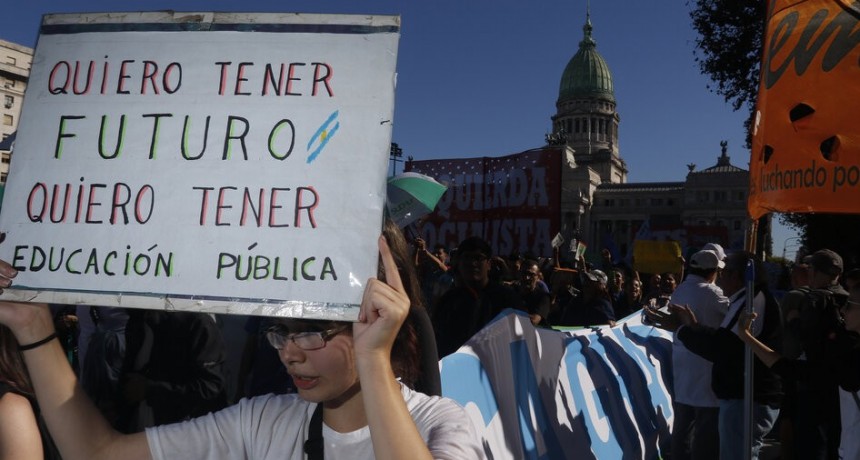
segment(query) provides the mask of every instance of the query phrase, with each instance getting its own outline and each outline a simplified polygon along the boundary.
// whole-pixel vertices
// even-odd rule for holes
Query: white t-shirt
[[[147,442],[154,459],[173,460],[193,459],[198,460],[305,460],[303,445],[308,436],[309,423],[316,406],[295,395],[274,395],[270,394],[249,399],[243,399],[235,405],[190,421],[146,429]],[[401,384],[404,399],[420,434],[427,444],[434,458],[456,460],[485,458],[479,439],[466,411],[453,400],[418,393]],[[374,456],[369,427],[348,433],[338,433],[323,424],[326,460],[374,460]],[[394,437],[398,433],[387,433]]]
[[[860,397],[860,392],[853,394],[840,388],[839,391],[840,398],[841,432],[841,440],[839,450],[839,458],[845,460],[857,460],[860,456],[860,437],[856,436],[860,428],[860,403],[857,398]]]
[[[674,339],[673,344],[673,370],[675,397],[676,402],[698,407],[718,407],[719,403],[711,387],[711,379],[712,363],[686,349],[680,340]],[[722,294],[722,289],[699,276],[691,274],[677,286],[671,297],[671,303],[681,305],[688,305],[695,315],[700,324],[716,328],[720,326],[728,310],[730,300]]]

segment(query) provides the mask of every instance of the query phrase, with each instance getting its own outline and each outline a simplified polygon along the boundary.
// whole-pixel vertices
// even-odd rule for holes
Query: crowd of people
[[[404,458],[404,452],[420,458],[483,458],[483,451],[469,419],[457,404],[442,397],[437,360],[456,351],[504,309],[520,310],[537,327],[611,327],[624,318],[641,314],[644,322],[673,332],[673,437],[668,459],[743,459],[745,343],[755,351],[752,440],[754,456],[771,430],[778,425],[783,459],[860,458],[860,442],[845,434],[860,426],[860,355],[857,351],[860,321],[860,270],[845,273],[841,256],[822,249],[792,267],[793,289],[777,301],[756,256],[742,251],[727,253],[717,244],[709,244],[679,263],[679,272],[640,274],[604,250],[597,264],[577,260],[494,254],[489,244],[479,237],[465,238],[456,248],[428,247],[420,237],[410,241],[389,221],[380,240],[380,273],[368,282],[358,323],[248,317],[235,390],[228,391],[224,340],[218,318],[210,314],[3,303],[0,315],[0,459],[83,458],[225,458],[297,458],[383,458]],[[0,260],[0,286],[7,287],[14,281],[14,269]],[[748,295],[747,265],[755,266],[752,295]],[[5,420],[13,420],[27,429],[11,430]]]
[[[707,250],[693,254],[688,274],[671,296],[669,305],[662,309],[644,308],[647,318],[657,326],[673,332],[674,420],[671,459],[743,459],[748,434],[753,458],[757,458],[766,436],[778,425],[780,430],[771,436],[780,442],[780,459],[860,459],[860,445],[855,436],[860,414],[857,392],[860,388],[860,327],[856,320],[860,305],[859,270],[845,271],[842,257],[833,251],[822,248],[791,267],[792,288],[777,302],[760,262],[753,254],[738,251],[728,254]],[[744,418],[745,366],[745,344],[749,344],[757,357],[753,361],[751,423],[747,431]]]
[[[757,458],[767,435],[780,443],[780,459],[860,459],[860,442],[853,436],[860,423],[860,324],[856,320],[860,306],[860,269],[845,271],[841,255],[824,248],[790,265],[789,285],[778,301],[760,258],[743,251],[726,252],[721,245],[710,242],[681,263],[679,272],[640,274],[621,261],[613,261],[608,250],[603,250],[600,264],[592,265],[578,259],[572,266],[562,266],[557,259],[494,256],[486,242],[475,237],[466,239],[450,253],[442,247],[431,253],[419,239],[415,261],[429,304],[441,357],[455,351],[504,308],[523,310],[536,326],[613,326],[619,320],[642,311],[645,322],[674,332],[672,390],[674,415],[672,445],[665,459],[744,459],[746,429],[744,422],[745,344],[750,344],[760,358],[754,360],[752,422],[749,429],[752,458]],[[751,282],[752,315],[747,313],[747,291]]]
[[[515,254],[504,256],[494,255],[489,244],[479,237],[468,237],[452,250],[442,247],[430,251],[422,239],[416,237],[414,260],[436,335],[439,356],[445,356],[455,351],[504,309],[514,309],[526,312],[535,326],[548,327],[583,327],[614,326],[617,321],[641,310],[644,305],[665,302],[676,288],[675,280],[684,274],[682,267],[677,274],[669,272],[649,275],[646,292],[640,274],[621,261],[613,261],[609,250],[604,250],[599,265],[587,263],[584,257],[563,264],[558,254],[551,258]]]

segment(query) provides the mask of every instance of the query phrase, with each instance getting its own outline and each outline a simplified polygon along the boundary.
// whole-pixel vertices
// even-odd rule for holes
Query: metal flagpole
[[[744,423],[743,456],[744,460],[752,460],[752,433],[753,427],[752,423],[753,407],[753,355],[751,347],[746,343],[745,348],[744,397],[744,408],[743,415]],[[746,288],[744,309],[748,315],[754,311],[753,305],[755,294],[754,290],[755,270],[754,260],[750,259],[747,263],[745,274]],[[747,244],[748,250],[752,257],[756,257],[756,239],[758,228],[758,221],[753,219],[750,225],[750,234],[748,235]]]
[[[754,359],[751,347],[747,344],[745,347],[745,367],[744,398],[744,460],[752,460],[752,432],[753,428],[752,424],[753,406],[753,382],[754,376],[753,359]],[[754,311],[753,304],[755,296],[754,287],[755,272],[753,260],[748,260],[746,270],[746,291],[745,310],[748,315]]]

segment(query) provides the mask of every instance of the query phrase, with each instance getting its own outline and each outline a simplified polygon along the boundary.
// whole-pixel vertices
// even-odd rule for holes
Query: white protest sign
[[[1,297],[44,301],[336,319],[356,319],[365,281],[376,273],[394,99],[395,68],[399,30],[399,17],[285,14],[181,13],[164,12],[45,15],[36,49],[0,219],[0,231],[7,233],[0,255],[20,270],[12,288]]]

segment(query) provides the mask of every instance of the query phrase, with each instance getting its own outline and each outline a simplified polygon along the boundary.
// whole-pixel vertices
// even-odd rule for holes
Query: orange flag
[[[751,217],[756,218],[773,211],[778,212],[860,213],[860,6],[851,0],[769,0],[766,31],[763,49],[761,80],[759,90],[751,156],[749,210]]]

